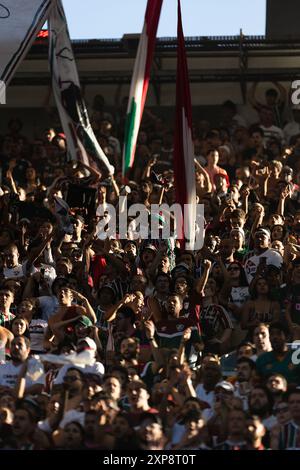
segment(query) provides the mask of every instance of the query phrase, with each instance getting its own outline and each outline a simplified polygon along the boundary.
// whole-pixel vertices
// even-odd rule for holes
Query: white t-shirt
[[[215,393],[214,391],[206,392],[203,386],[203,384],[199,384],[196,388],[196,392],[197,398],[198,398],[202,401],[208,403],[212,409],[214,404],[215,398]]]
[[[21,369],[23,364],[15,366],[12,361],[8,361],[4,364],[1,364],[0,369],[0,385],[5,386],[11,388],[15,387],[18,380]],[[32,381],[27,375],[26,378],[26,389],[33,385],[40,384],[44,385],[44,374],[36,381]]]
[[[237,382],[236,381],[235,386],[234,396],[237,397],[241,399],[243,403],[243,407],[244,411],[248,411],[249,408],[248,403],[248,399],[251,389],[246,393],[241,393],[240,386],[239,382]]]
[[[246,285],[245,287],[232,287],[231,292],[231,302],[237,306],[238,307],[242,307],[245,302],[250,299],[249,289]]]
[[[289,145],[290,141],[291,137],[292,137],[295,135],[300,134],[300,124],[295,121],[290,121],[292,122],[287,123],[283,129],[284,134],[287,142]]]
[[[284,142],[284,134],[282,130],[278,127],[274,125],[270,126],[271,127],[266,127],[262,125],[258,126],[264,131],[264,141],[267,146],[269,140],[273,138],[277,139],[278,140],[282,143]]]
[[[19,264],[16,267],[12,268],[4,268],[3,271],[4,276],[6,279],[11,278],[20,278],[26,275],[25,274],[23,271],[23,265]]]
[[[244,265],[245,272],[247,279],[248,283],[250,284],[255,275],[258,266],[261,258],[266,257],[266,264],[275,266],[278,268],[282,267],[283,260],[282,256],[276,251],[272,249],[268,249],[259,255],[253,255],[247,259]]]
[[[30,339],[30,347],[32,352],[45,352],[45,349],[43,345],[44,335],[46,330],[48,326],[48,324],[45,320],[41,319],[32,319],[29,325]]]
[[[54,267],[50,265],[42,263],[39,268],[35,268],[35,272],[40,272],[42,268],[43,270],[44,268],[44,278],[47,283],[49,287],[51,287],[53,282],[57,276],[56,275],[56,271]]]
[[[57,276],[56,275],[56,271],[54,267],[48,264],[42,263],[39,267],[31,266],[29,273],[31,275],[41,271],[42,267],[44,270],[44,278],[47,283],[50,287]],[[22,275],[26,275],[27,271],[27,266],[28,260],[27,260],[23,263],[22,267],[24,274]]]
[[[4,276],[6,279],[15,278],[20,278],[26,276],[26,269],[27,261],[26,261],[21,264],[19,264],[16,266],[12,268],[4,268],[3,271]],[[35,272],[35,268],[33,267],[31,267],[30,272],[30,274],[33,274]]]
[[[102,363],[98,362],[94,362],[96,363],[91,366],[87,366],[75,365],[69,364],[71,365],[64,365],[59,371],[57,376],[54,381],[54,385],[59,385],[63,383],[63,380],[65,375],[69,368],[74,368],[74,367],[81,370],[85,374],[93,374],[103,376],[105,372],[105,369]]]

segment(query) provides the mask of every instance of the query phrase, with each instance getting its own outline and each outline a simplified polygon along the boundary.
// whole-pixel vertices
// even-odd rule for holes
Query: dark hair
[[[214,147],[210,148],[208,151],[207,149],[206,156],[207,156],[212,152],[218,152],[219,154],[218,148]]]
[[[77,421],[70,421],[65,424],[64,429],[71,424],[76,425],[78,428],[80,432],[82,441],[83,441],[85,433],[84,430],[83,426]]]
[[[258,127],[253,127],[250,132],[250,136],[253,136],[254,133],[259,133],[263,138],[264,136],[264,132],[261,128],[257,126]]]
[[[110,373],[104,375],[103,379],[103,383],[107,380],[111,378],[114,378],[118,380],[120,384],[121,387],[122,385],[122,384],[117,376],[113,374],[112,370]],[[128,373],[127,375],[127,379],[125,384],[124,385],[128,382]],[[114,369],[115,371],[115,368]]]
[[[23,338],[25,342],[27,350],[28,349],[30,348],[30,339],[25,336],[21,336],[19,337],[13,337],[15,338],[11,341],[15,341],[16,339]]]
[[[63,277],[56,277],[53,282],[51,288],[52,294],[56,295],[55,294],[55,290],[57,287],[57,285],[59,289],[63,287],[69,287],[69,284],[67,279]]]
[[[182,421],[183,424],[185,424],[189,421],[197,421],[201,419],[202,418],[202,414],[200,410],[190,410],[184,417]]]
[[[229,263],[227,267],[227,271],[231,265],[238,265],[240,269],[239,287],[247,287],[248,285],[248,283],[244,268],[241,262],[234,260],[234,261]]]
[[[268,405],[268,410],[271,415],[273,409],[274,403],[274,399],[272,394],[268,388],[264,385],[260,384],[258,384],[254,386],[250,392],[249,397],[248,395],[249,403],[250,405],[251,395],[255,389],[259,389],[263,391],[267,397],[269,406]]]
[[[271,333],[272,330],[277,329],[283,332],[287,338],[289,335],[289,330],[287,326],[282,322],[278,321],[275,322],[272,322],[269,327],[269,332]]]
[[[238,359],[236,363],[238,365],[242,363],[246,363],[250,366],[251,370],[255,370],[256,369],[256,365],[254,361],[251,359],[247,357],[242,357]],[[240,346],[240,347],[244,345],[244,344]]]
[[[194,254],[187,250],[180,250],[180,252],[178,254],[177,258],[183,257],[182,256],[187,254],[187,255],[191,256],[191,257],[193,261],[194,264],[195,262],[195,258]]]
[[[117,299],[117,295],[113,288],[110,285],[106,284],[104,285],[100,288],[98,290],[98,298],[99,296],[104,289],[109,290],[111,292],[112,298],[112,302],[115,303]]]
[[[275,228],[279,226],[282,227],[282,236],[281,240],[278,241],[283,241],[288,232],[287,227],[284,225],[276,224],[271,227],[271,241],[275,241],[276,240],[272,240],[272,235]]]
[[[201,406],[200,399],[196,397],[191,396],[187,398],[186,398],[183,403],[184,404],[186,404],[188,402],[194,402],[198,404],[200,405],[198,406]]]
[[[56,263],[63,262],[69,265],[69,267],[73,268],[71,267],[73,267],[73,263],[72,262],[69,258],[64,256],[59,256],[61,257],[57,258]]]
[[[300,395],[300,388],[298,385],[297,387],[293,386],[289,386],[287,391],[284,393],[282,397],[283,401],[288,401],[289,397],[293,394],[297,394]]]
[[[236,208],[238,209],[234,209],[231,213],[230,216],[231,218],[235,217],[241,219],[241,218],[246,219],[246,214],[244,210],[240,208]]]
[[[175,285],[177,280],[182,277],[183,278],[186,280],[189,293],[193,288],[193,278],[184,273],[178,273],[178,275],[172,279],[171,288],[171,295],[177,295],[177,293],[175,291]]]
[[[19,400],[17,400],[16,405],[16,410],[22,410],[26,411],[29,417],[31,422],[37,424],[40,419],[40,412],[41,412],[40,408],[38,408],[37,404],[35,405],[32,404],[23,399]]]
[[[69,368],[68,368],[65,374],[65,375],[70,371],[74,371],[78,372],[83,383],[85,380],[85,375],[82,370],[79,369],[75,367],[71,367]]]
[[[170,284],[172,280],[170,276],[170,275],[164,272],[160,271],[161,272],[158,272],[154,280],[154,286],[156,283],[158,278],[160,277],[164,277],[168,279],[168,280]]]
[[[28,320],[21,315],[19,315],[15,317],[11,322],[10,330],[12,331],[12,327],[15,321],[20,320],[20,319],[24,320],[26,324],[26,328],[24,333],[22,334],[24,335],[16,336],[14,337],[23,337],[28,339],[29,341],[30,339],[29,323]]]
[[[0,293],[3,292],[8,291],[6,292],[10,292],[14,297],[15,294],[13,289],[2,284],[0,288]]]
[[[268,279],[264,276],[255,276],[251,282],[249,287],[249,291],[252,298],[253,299],[257,299],[258,294],[257,291],[257,284],[262,278],[267,283],[268,287],[268,296],[271,301],[271,291]]]

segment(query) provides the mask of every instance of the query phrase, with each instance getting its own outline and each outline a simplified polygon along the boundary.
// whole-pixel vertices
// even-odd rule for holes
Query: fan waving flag
[[[125,127],[125,133],[123,151],[123,176],[133,165],[138,133],[141,121],[149,83],[152,60],[155,47],[155,43],[160,14],[163,0],[148,0],[145,16],[145,19],[142,33],[140,37],[133,73],[130,90]]]
[[[85,103],[82,97],[79,78],[73,53],[65,15],[61,0],[53,0],[54,4],[49,19],[49,58],[53,91],[63,130],[67,140],[68,153],[69,159],[78,161],[91,168],[98,169],[105,169],[111,176],[114,172],[114,168],[101,148],[97,140],[90,123]]]
[[[6,86],[8,85],[18,67],[24,58],[30,48],[42,26],[47,18],[52,5],[52,0],[4,0],[0,2],[0,43],[1,47],[0,62],[0,82]]]
[[[174,174],[176,197],[176,202],[180,204],[182,208],[184,227],[177,227],[178,239],[180,239],[182,245],[185,237],[185,248],[193,251],[195,242],[196,206],[196,187],[195,180],[194,151],[192,137],[192,121],[191,102],[188,71],[182,23],[181,15],[180,0],[178,0],[178,29],[177,33],[178,37],[177,67],[176,90],[176,113],[174,143]]]

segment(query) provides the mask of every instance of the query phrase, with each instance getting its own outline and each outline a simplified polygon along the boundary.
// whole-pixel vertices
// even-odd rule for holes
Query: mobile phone
[[[261,258],[260,256],[259,264],[263,266],[266,266],[267,257],[263,256]]]

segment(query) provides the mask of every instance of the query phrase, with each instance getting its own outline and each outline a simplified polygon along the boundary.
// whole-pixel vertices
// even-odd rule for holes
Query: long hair
[[[235,260],[235,261],[229,263],[227,267],[227,271],[231,265],[238,265],[240,269],[239,286],[240,287],[248,287],[248,283],[244,268],[241,262]]]
[[[249,292],[251,296],[252,299],[255,300],[258,298],[257,285],[258,281],[262,279],[267,283],[268,287],[268,293],[267,295],[270,300],[273,300],[270,284],[268,280],[265,276],[255,276],[251,282],[249,288]]]

